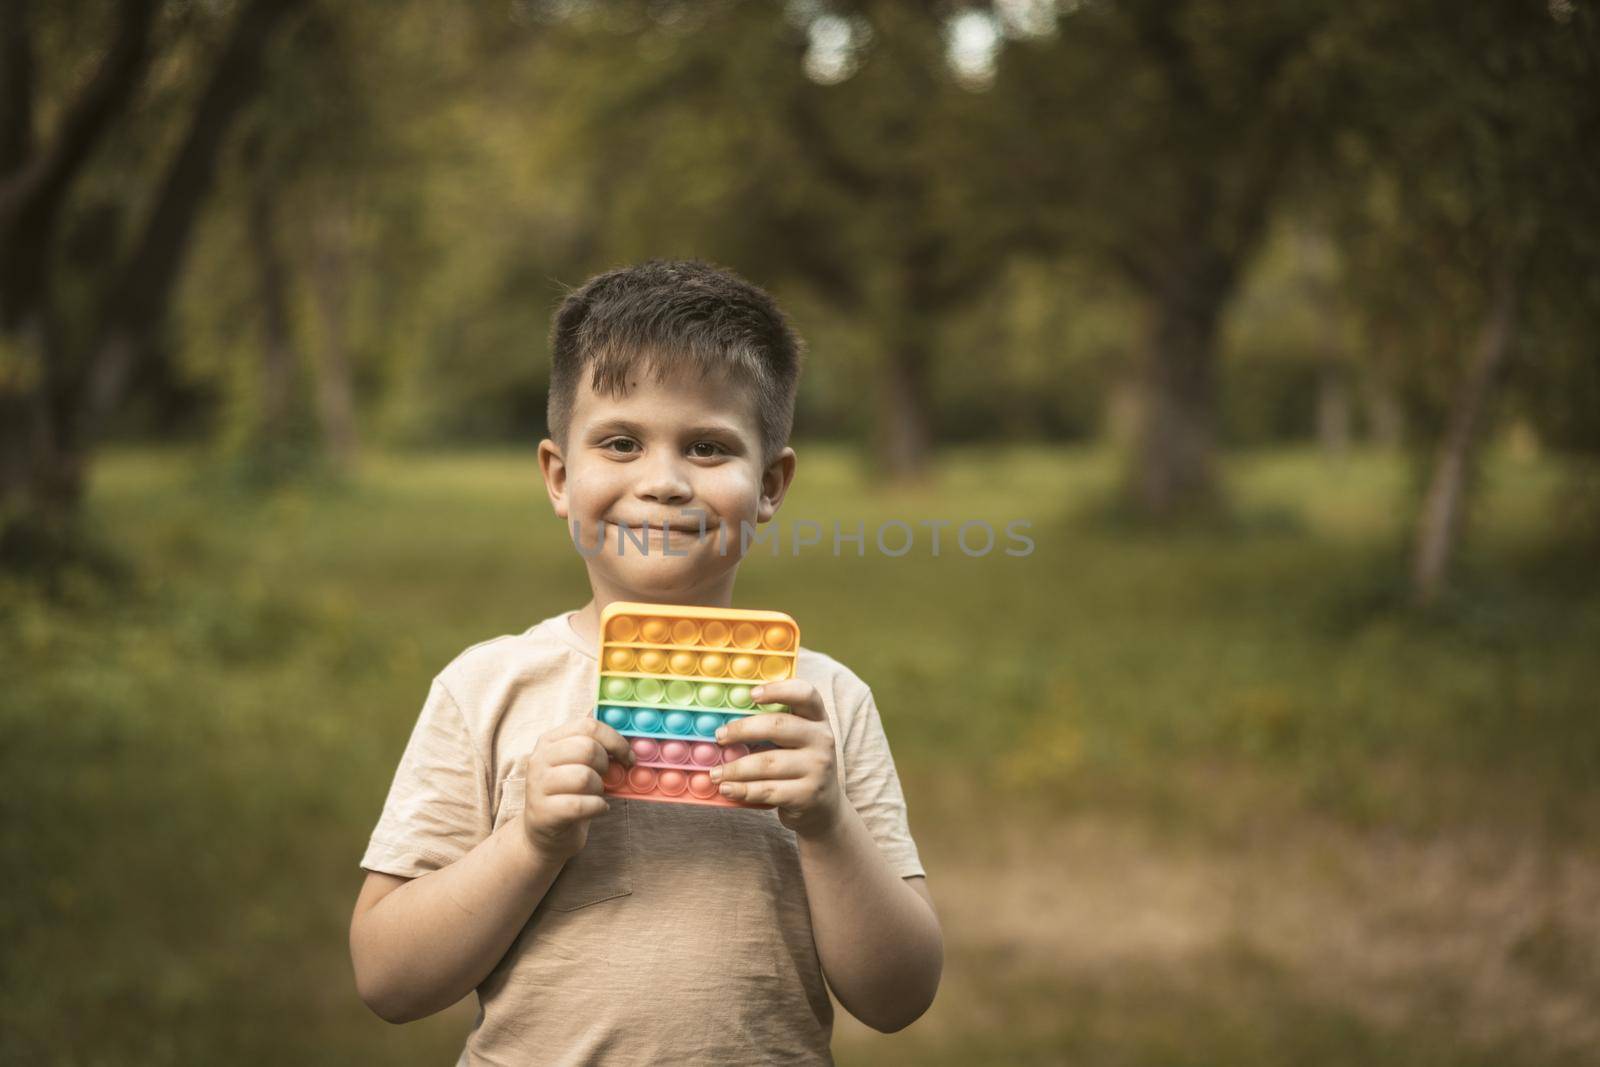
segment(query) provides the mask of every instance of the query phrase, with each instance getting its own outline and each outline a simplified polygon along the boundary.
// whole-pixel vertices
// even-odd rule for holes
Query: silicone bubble
[[[678,741],[666,741],[661,744],[659,750],[659,758],[667,762],[681,764],[689,761],[690,747],[686,742]]]
[[[744,685],[734,685],[728,691],[727,698],[729,705],[738,708],[749,708],[753,706],[752,690],[750,686]]]
[[[664,719],[664,727],[670,733],[683,735],[691,732],[693,728],[693,718],[689,713],[681,711],[673,711],[667,713]]]
[[[667,654],[661,650],[653,649],[639,651],[636,664],[641,672],[652,673],[659,673],[665,670],[667,663]]]
[[[615,729],[620,730],[627,728],[631,717],[629,709],[609,706],[603,708],[600,714],[601,720]]]
[[[623,648],[613,648],[607,654],[605,660],[607,669],[617,671],[627,671],[632,669],[636,661],[635,653],[631,649]]]
[[[612,640],[624,642],[631,642],[638,636],[638,621],[632,617],[625,615],[619,615],[611,620],[606,631],[607,637]]]
[[[697,643],[700,637],[700,625],[693,620],[687,619],[681,619],[672,624],[672,640],[675,645],[692,645]]]
[[[661,793],[670,796],[676,796],[681,794],[687,789],[688,777],[683,771],[674,769],[661,770],[658,778],[657,787]]]
[[[699,672],[702,676],[717,677],[724,675],[728,669],[728,658],[722,653],[711,652],[701,655],[699,661]]]
[[[761,643],[761,630],[754,624],[747,622],[742,622],[735,625],[732,632],[732,640],[734,645],[742,649],[753,649],[759,647]]]
[[[642,640],[651,643],[663,643],[669,639],[671,630],[669,621],[661,618],[647,618],[640,625],[639,632]]]
[[[733,657],[730,663],[730,671],[733,676],[740,678],[754,678],[758,671],[758,659],[753,656],[741,654]]]
[[[717,793],[717,786],[705,772],[692,774],[689,780],[689,792],[696,797],[704,799],[714,797]]]
[[[787,658],[780,656],[767,656],[762,658],[761,667],[761,674],[763,678],[770,681],[783,679],[787,677],[789,673],[790,662]]]
[[[701,641],[706,646],[717,648],[725,647],[730,642],[732,634],[731,626],[720,620],[709,620],[702,626]]]
[[[621,763],[614,763],[609,764],[606,771],[602,776],[602,780],[605,787],[612,789],[620,788],[627,779],[627,770]]]
[[[763,633],[763,643],[767,648],[778,651],[788,650],[792,641],[792,631],[786,626],[780,624],[768,626]]]
[[[661,746],[655,739],[642,737],[630,738],[630,747],[634,755],[641,760],[653,760],[659,757]]]
[[[693,703],[695,694],[695,686],[690,682],[679,680],[668,682],[665,688],[665,695],[667,702],[674,705],[685,706]]]
[[[627,776],[628,786],[640,792],[649,792],[655,785],[657,778],[657,772],[654,768],[637,766],[628,771]]]
[[[602,684],[602,694],[606,699],[623,701],[632,699],[634,690],[632,683],[628,678],[607,677]]]
[[[693,763],[703,766],[712,766],[722,761],[722,750],[713,744],[702,742],[694,744],[691,753]]]
[[[634,686],[635,700],[646,703],[658,703],[664,698],[664,686],[659,680],[652,678],[642,678],[635,681]]]
[[[724,697],[724,687],[713,683],[703,683],[697,687],[696,701],[700,706],[716,707],[722,704]]]
[[[723,720],[722,716],[712,713],[702,713],[696,717],[694,725],[696,734],[703,737],[714,737],[717,730],[721,727]]]
[[[694,653],[686,651],[678,651],[671,654],[669,661],[669,667],[674,674],[685,675],[690,675],[694,673],[698,664],[698,658]]]
[[[742,743],[734,743],[723,748],[723,763],[731,762],[742,757],[750,754],[751,749],[746,745]]]
[[[634,714],[632,724],[633,728],[643,731],[655,732],[660,730],[662,717],[661,713],[651,709],[637,709]]]

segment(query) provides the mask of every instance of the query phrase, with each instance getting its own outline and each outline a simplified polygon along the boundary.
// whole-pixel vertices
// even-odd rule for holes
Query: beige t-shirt
[[[586,848],[570,859],[508,951],[477,989],[481,1009],[458,1064],[623,1065],[789,1063],[829,1063],[833,1014],[817,955],[794,834],[770,810],[728,809],[612,798],[610,811],[591,820]],[[525,782],[521,760],[544,732],[573,717],[593,714],[598,666],[593,647],[577,634],[568,613],[546,619],[520,635],[504,636],[468,648],[435,678],[360,866],[409,879],[449,865],[523,810]],[[814,684],[825,703],[845,792],[895,873],[903,878],[925,874],[909,829],[902,790],[870,689],[852,671],[826,655],[800,647],[796,675]]]

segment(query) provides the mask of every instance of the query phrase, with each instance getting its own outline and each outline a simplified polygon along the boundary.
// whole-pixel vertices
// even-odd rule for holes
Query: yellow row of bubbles
[[[779,652],[789,650],[794,642],[794,632],[790,626],[778,623],[761,626],[748,621],[731,624],[720,620],[671,619],[660,617],[640,617],[620,615],[610,620],[605,634],[609,640],[623,642],[639,642],[747,650],[765,649]]]
[[[658,649],[610,648],[605,654],[605,668],[610,671],[636,671],[644,673],[712,677],[730,676],[742,679],[774,681],[789,677],[791,661],[787,657],[774,655],[760,656],[743,653],[730,655],[716,652],[698,653],[681,650],[670,652]]]

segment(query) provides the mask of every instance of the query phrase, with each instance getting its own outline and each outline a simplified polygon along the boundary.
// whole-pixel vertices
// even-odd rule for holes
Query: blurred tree
[[[205,268],[193,300],[208,305],[202,313],[183,307],[186,342],[221,356],[205,362],[204,374],[219,380],[230,401],[218,446],[250,480],[272,484],[325,459],[341,469],[353,462],[358,442],[350,297],[356,236],[353,215],[373,199],[369,172],[386,161],[392,124],[377,121],[369,68],[372,53],[389,54],[382,39],[365,55],[359,55],[353,40],[394,25],[394,11],[379,14],[359,4],[335,8],[311,7],[267,53],[264,86],[241,119],[236,151],[225,161],[208,233],[200,235],[195,254]],[[407,71],[381,64],[375,75],[404,79]],[[220,281],[247,265],[248,283]],[[395,287],[405,287],[409,275],[393,263]],[[253,335],[234,328],[239,319],[257,324]],[[248,364],[251,374],[230,373],[233,363]]]
[[[1327,104],[1326,43],[1339,5],[1199,0],[1120,0],[1113,2],[1058,5],[1051,33],[1017,39],[1000,54],[991,113],[1005,122],[1000,130],[1002,194],[992,201],[1020,211],[1018,242],[1041,242],[1077,251],[1120,273],[1145,304],[1138,363],[1138,419],[1127,484],[1129,501],[1140,513],[1163,519],[1215,504],[1217,327],[1285,189],[1297,152],[1326,129],[1318,114]]]
[[[0,13],[0,306],[0,561],[23,567],[58,555],[71,538],[92,442],[100,417],[122,396],[128,379],[155,345],[194,222],[209,189],[221,144],[240,109],[256,89],[264,44],[299,0],[249,0],[241,6],[217,49],[138,232],[120,249],[113,212],[101,212],[76,233],[79,256],[63,258],[61,218],[93,155],[119,123],[132,121],[130,107],[151,57],[158,6],[153,0],[129,0],[116,6],[115,30],[92,76],[82,85],[63,85],[52,73],[79,60],[62,28],[85,16],[76,4],[37,12],[24,0],[5,0]],[[82,247],[98,245],[91,325],[81,330],[60,321],[55,292],[73,281],[59,277],[64,261],[83,263]],[[48,136],[37,130],[42,115],[59,115]],[[63,48],[60,54],[39,55],[39,41]]]
[[[1504,382],[1517,376],[1513,357],[1532,354],[1527,322],[1561,322],[1576,346],[1544,348],[1529,369],[1547,381],[1593,382],[1595,310],[1593,279],[1600,267],[1600,157],[1593,132],[1600,127],[1600,61],[1594,9],[1583,5],[1529,2],[1470,7],[1420,0],[1407,5],[1375,4],[1364,9],[1362,116],[1348,151],[1350,187],[1362,192],[1344,201],[1351,220],[1343,229],[1356,302],[1377,333],[1404,347],[1401,370],[1417,421],[1428,430],[1429,472],[1414,533],[1411,579],[1413,597],[1424,605],[1437,599],[1447,582],[1473,479],[1474,457]]]
[[[943,330],[954,314],[982,293],[1006,258],[1005,232],[981,198],[980,170],[998,163],[985,157],[980,122],[986,100],[959,79],[946,60],[949,4],[876,0],[828,5],[621,3],[525,5],[547,22],[538,85],[565,120],[553,166],[581,177],[592,244],[585,271],[619,260],[682,253],[719,260],[773,287],[802,286],[831,314],[845,318],[860,332],[872,375],[861,383],[874,400],[867,418],[876,468],[893,479],[914,479],[924,473],[933,438],[933,378]]]

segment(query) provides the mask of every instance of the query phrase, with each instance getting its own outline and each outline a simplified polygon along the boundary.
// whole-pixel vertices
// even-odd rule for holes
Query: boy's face
[[[643,364],[630,378],[627,393],[616,398],[595,392],[588,371],[577,389],[564,450],[547,438],[540,446],[541,467],[554,509],[578,538],[596,595],[604,598],[716,603],[728,599],[741,553],[741,523],[755,525],[772,519],[793,477],[796,456],[789,447],[764,464],[754,400],[749,389],[720,376],[671,375],[657,384],[653,368]],[[662,523],[670,528],[663,543]]]

